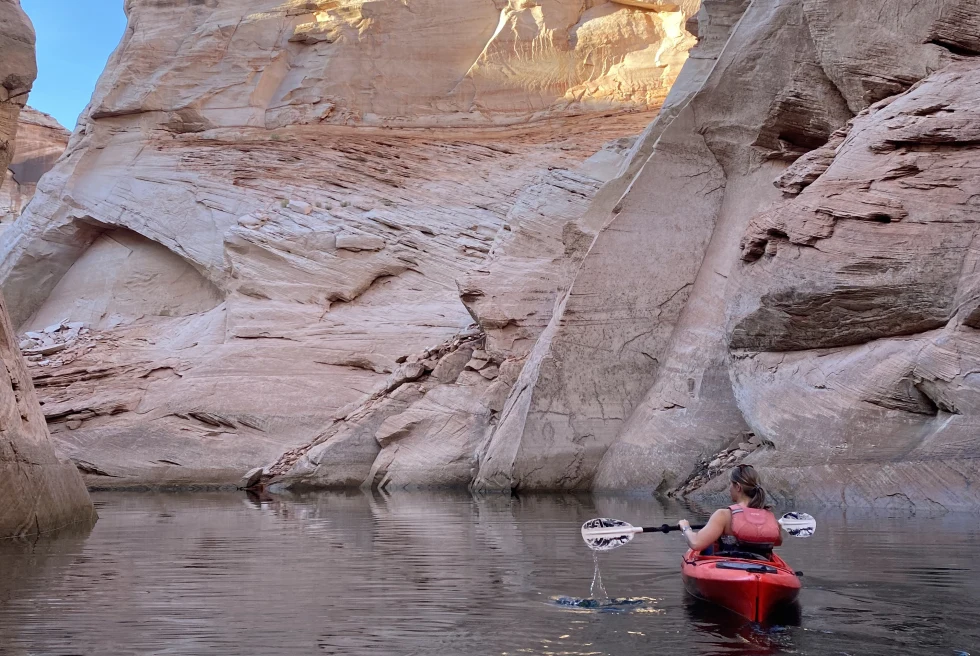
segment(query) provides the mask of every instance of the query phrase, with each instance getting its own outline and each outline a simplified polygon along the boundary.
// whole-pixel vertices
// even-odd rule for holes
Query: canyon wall
[[[60,461],[55,454],[29,374],[19,351],[17,338],[9,320],[6,306],[0,298],[0,425],[0,513],[0,538],[19,537],[55,531],[71,524],[93,522],[95,512],[79,474],[73,464]],[[35,36],[31,25],[17,0],[0,0],[0,148],[0,169],[6,169],[15,154],[14,146],[19,116],[37,73],[34,50]]]
[[[744,10],[709,76],[643,156],[580,267],[563,304],[535,348],[482,460],[478,487],[585,488],[723,497],[727,492],[726,468],[742,460],[760,467],[777,498],[912,510],[975,509],[980,501],[974,483],[978,478],[974,312],[976,213],[973,197],[971,114],[980,12],[973,2],[937,1],[899,8],[892,3],[821,0],[755,0],[750,3],[705,3],[705,9]]]
[[[695,38],[688,30],[697,2],[625,4],[595,0],[336,1],[257,0],[128,0],[128,27],[58,165],[41,180],[31,206],[0,238],[0,276],[57,449],[80,467],[92,487],[236,484],[244,471],[282,459],[273,470],[309,475],[315,484],[467,484],[474,476],[478,449],[499,414],[521,362],[547,321],[566,274],[565,254],[588,246],[587,229],[565,230],[622,165],[681,70]]]
[[[30,107],[26,107],[20,112],[16,134],[14,154],[3,181],[0,185],[0,232],[21,214],[33,197],[40,178],[51,169],[66,149],[71,134],[52,117]]]
[[[98,486],[218,484],[238,479],[287,487],[471,486],[480,490],[604,490],[723,497],[727,468],[740,461],[758,465],[776,499],[934,511],[980,508],[976,403],[978,310],[973,115],[980,36],[980,10],[973,1],[713,0],[694,2],[531,0],[436,2],[129,0],[130,25],[62,159],[42,181],[31,208],[0,238],[0,273],[57,446]]]
[[[973,483],[980,478],[980,378],[977,206],[976,102],[980,99],[980,67],[968,57],[959,57],[900,95],[889,97],[864,110],[826,146],[787,170],[779,180],[789,199],[752,219],[743,240],[728,312],[734,394],[754,432],[770,437],[776,447],[753,457],[776,486],[790,495],[838,503],[932,510],[976,508],[979,496]]]

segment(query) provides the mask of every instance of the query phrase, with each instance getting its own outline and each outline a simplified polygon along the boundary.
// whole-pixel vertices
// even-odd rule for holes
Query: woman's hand
[[[678,524],[685,539],[689,546],[693,548],[696,542],[696,534],[692,530],[689,521],[683,518]]]

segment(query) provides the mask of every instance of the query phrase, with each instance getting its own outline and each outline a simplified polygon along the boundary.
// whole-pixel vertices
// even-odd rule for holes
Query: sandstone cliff
[[[761,467],[777,498],[930,510],[979,508],[976,401],[978,307],[972,162],[980,10],[968,0],[930,0],[899,6],[887,0],[526,1],[181,3],[179,12],[147,0],[130,0],[130,31],[110,63],[61,163],[40,183],[38,199],[0,240],[0,272],[16,321],[31,332],[24,341],[58,446],[99,484],[224,482],[257,465],[248,478],[297,487],[474,485],[478,489],[604,489],[710,496],[724,493],[726,468],[742,460]]]
[[[776,448],[754,457],[778,487],[789,494],[845,504],[869,502],[876,506],[935,509],[976,507],[979,499],[973,483],[980,478],[980,380],[980,348],[977,243],[979,214],[973,200],[980,188],[975,171],[977,103],[980,98],[980,66],[967,58],[951,62],[899,96],[891,96],[863,111],[826,146],[789,168],[777,182],[790,199],[753,218],[742,240],[742,260],[735,268],[728,313],[734,392],[748,423],[758,434],[772,436]],[[972,38],[957,29],[959,41]]]
[[[20,113],[15,142],[15,153],[0,189],[0,231],[21,214],[34,195],[37,184],[43,175],[49,171],[64,152],[69,140],[70,132],[63,127],[52,117],[26,106]]]
[[[0,298],[0,366],[3,372],[0,384],[0,500],[0,539],[54,531],[70,524],[94,521],[95,512],[78,472],[72,464],[59,461],[55,455],[30,377],[19,351],[16,335],[10,323],[4,303]],[[14,154],[14,139],[19,114],[36,76],[33,29],[17,0],[0,0],[0,105],[0,169],[6,169]]]
[[[894,3],[823,0],[758,0],[740,3],[704,3],[710,14],[745,10],[703,85],[679,111],[642,159],[578,270],[564,302],[535,349],[483,458],[477,483],[484,487],[547,487],[725,494],[724,469],[742,458],[764,469],[776,496],[815,499],[835,504],[937,509],[977,508],[978,446],[972,374],[975,211],[972,204],[970,110],[980,14],[974,3],[938,0],[899,8]]]
[[[129,0],[129,26],[59,164],[42,180],[31,206],[2,236],[0,274],[56,444],[98,485],[236,483],[242,472],[289,452],[277,468],[317,469],[317,484],[467,484],[476,470],[475,455],[501,408],[523,358],[547,322],[566,270],[564,239],[587,246],[583,229],[565,231],[604,182],[615,175],[681,69],[695,37],[686,29],[697,2],[627,4],[592,0],[413,2],[234,0],[212,2]],[[515,299],[489,303],[510,285]]]

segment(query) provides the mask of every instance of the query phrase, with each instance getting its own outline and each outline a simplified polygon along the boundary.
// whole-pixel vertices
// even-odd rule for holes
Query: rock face
[[[71,133],[63,127],[52,117],[26,106],[20,113],[15,143],[15,153],[0,189],[0,231],[21,214],[34,195],[37,184],[42,176],[50,170],[65,150]]]
[[[980,8],[968,0],[926,0],[896,9],[889,0],[530,1],[181,3],[180,12],[148,0],[132,0],[130,34],[111,62],[62,162],[40,184],[38,198],[0,240],[0,273],[17,323],[58,445],[98,484],[218,482],[235,479],[292,487],[472,485],[479,489],[641,490],[671,495],[724,495],[727,470],[740,461],[759,466],[776,498],[928,511],[980,508],[977,384],[980,319],[975,176]],[[619,111],[664,105],[657,117]]]
[[[0,162],[6,168],[14,157],[16,144],[14,138],[18,130],[18,119],[37,74],[34,46],[35,38],[32,26],[20,7],[19,0],[1,0],[0,5],[0,49],[4,56],[2,66],[3,80],[0,87]]]
[[[568,292],[532,353],[481,461],[478,487],[644,490],[724,495],[727,467],[741,459],[762,468],[775,495],[839,504],[938,509],[976,509],[979,451],[974,384],[976,210],[973,201],[972,97],[976,94],[977,9],[974,3],[935,0],[894,13],[885,2],[758,0],[750,3],[706,3],[700,20],[706,56],[711,57],[710,37],[737,23],[710,72],[650,128],[656,142],[639,149],[618,186],[625,189],[578,269]],[[739,449],[751,435],[765,448]],[[694,51],[687,67],[704,62]]]
[[[660,374],[665,355],[712,237],[725,186],[724,174],[696,127],[694,102],[703,94],[700,90],[739,18],[747,3],[706,3],[698,24],[703,37],[660,115],[634,148],[632,160],[619,179],[611,181],[584,221],[600,230],[572,277],[570,288],[531,354],[497,429],[482,455],[477,486],[484,488],[534,488],[587,489],[592,485],[600,459],[625,429],[627,419]],[[624,462],[642,471],[640,480],[631,480],[626,487],[645,486],[650,478],[646,462],[627,456]],[[733,97],[722,109],[710,101],[703,111],[722,117],[741,100]],[[716,420],[735,434],[744,427],[735,414],[733,426],[729,416]],[[718,344],[721,386],[726,387],[723,345]],[[721,315],[709,329],[722,333]],[[679,357],[685,366],[693,365],[688,357]],[[733,89],[741,83],[731,79]],[[744,117],[732,116],[733,123]]]
[[[34,202],[0,239],[0,274],[14,321],[25,334],[25,350],[58,449],[77,463],[93,486],[226,484],[288,452],[270,471],[306,476],[317,484],[466,484],[475,476],[477,454],[501,408],[522,361],[548,319],[569,268],[563,259],[588,245],[588,228],[567,225],[585,213],[593,194],[622,167],[633,141],[667,94],[696,38],[687,29],[696,1],[642,7],[590,0],[415,2],[224,0],[220,2],[132,0],[126,4],[131,28],[111,60],[61,162],[40,182]],[[513,283],[521,290],[512,302],[500,293]]]
[[[72,464],[60,461],[55,455],[30,377],[19,351],[15,333],[8,318],[7,309],[0,298],[0,363],[3,373],[0,383],[0,499],[0,539],[51,532],[71,524],[95,521],[95,512],[78,472]],[[13,145],[18,115],[36,76],[33,29],[16,0],[0,0],[0,103],[0,168],[6,168],[14,154]]]
[[[779,437],[775,450],[758,459],[777,486],[791,495],[906,509],[976,507],[978,494],[968,483],[980,479],[980,380],[980,337],[978,317],[977,209],[970,199],[980,191],[974,136],[980,90],[980,66],[966,59],[943,67],[903,94],[883,100],[864,111],[827,146],[790,168],[779,181],[791,198],[753,219],[744,237],[729,310],[734,390],[748,422],[760,434]]]

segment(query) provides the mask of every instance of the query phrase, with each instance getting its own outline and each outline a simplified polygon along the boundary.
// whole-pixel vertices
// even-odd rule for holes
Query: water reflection
[[[700,652],[705,656],[723,655],[740,656],[791,653],[794,646],[792,629],[802,625],[802,609],[798,602],[787,607],[779,609],[769,618],[766,627],[756,624],[709,603],[698,600],[689,596],[683,601],[690,623],[706,636],[714,637],[712,645],[705,637],[705,648]]]
[[[954,654],[980,644],[975,608],[980,598],[980,575],[973,558],[979,532],[976,517],[916,518],[823,514],[817,538],[788,542],[782,556],[807,575],[797,612],[765,629],[684,595],[678,571],[684,543],[676,534],[639,535],[629,546],[598,556],[610,604],[592,604],[593,556],[580,540],[579,525],[595,516],[617,517],[638,525],[657,524],[693,514],[690,508],[660,505],[649,499],[577,496],[473,496],[449,493],[384,494],[353,492],[284,497],[226,493],[96,495],[101,519],[91,535],[36,544],[0,543],[0,653],[25,654],[476,654],[824,654]]]
[[[0,539],[0,654],[27,654],[23,649],[15,648],[22,627],[6,617],[6,609],[16,603],[23,597],[47,598],[52,609],[62,608],[75,602],[70,593],[62,595],[53,591],[63,576],[69,575],[82,553],[92,526],[75,524],[42,538],[36,536],[28,538]]]

